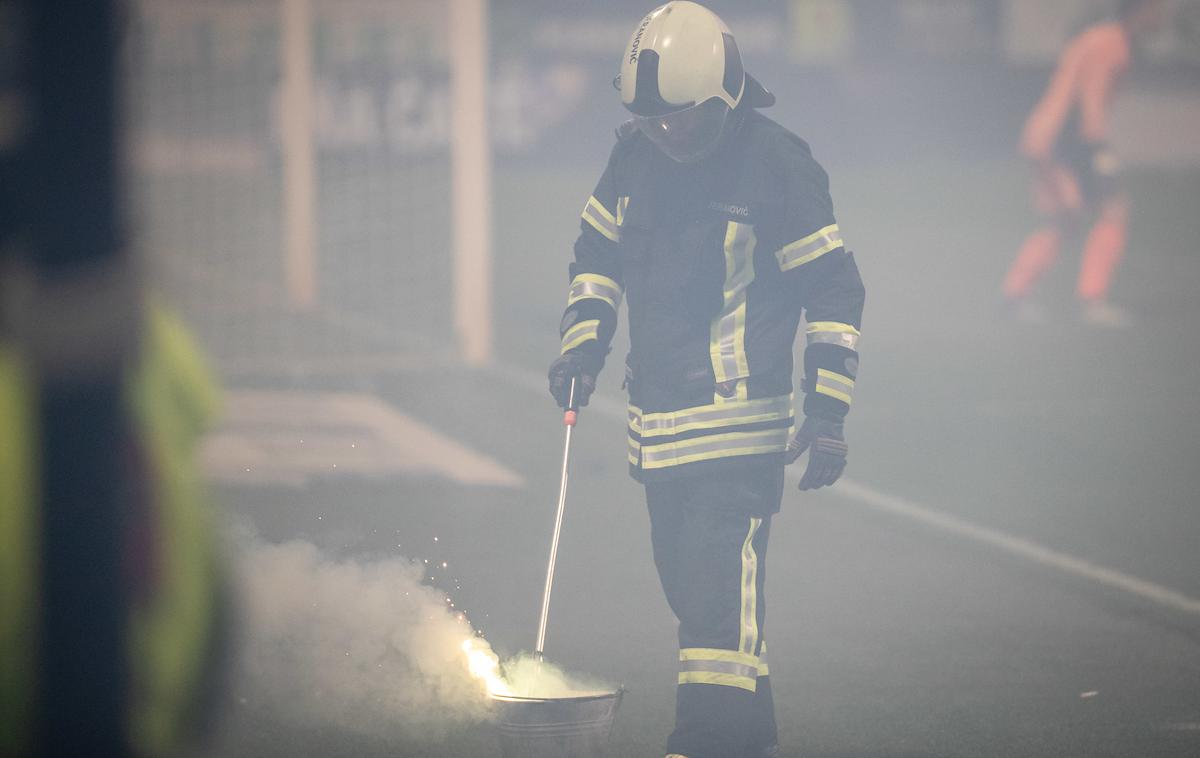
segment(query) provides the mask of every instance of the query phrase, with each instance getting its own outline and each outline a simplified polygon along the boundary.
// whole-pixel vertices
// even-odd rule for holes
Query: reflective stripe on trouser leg
[[[758,606],[758,558],[753,539],[762,525],[762,518],[751,518],[748,532],[744,541],[741,556],[741,612],[739,634],[739,650],[745,655],[756,656],[759,637]]]
[[[763,524],[763,518],[751,518],[740,549],[739,605],[737,650],[714,648],[701,648],[681,647],[678,684],[706,684],[737,687],[754,693],[759,672],[760,637],[759,626],[759,561],[755,538]],[[721,588],[712,588],[719,592]]]
[[[678,684],[708,684],[735,687],[754,692],[758,673],[758,657],[734,651],[708,648],[685,648],[680,650],[680,670],[678,680]]]
[[[669,604],[679,620],[680,651],[675,726],[665,752],[695,757],[741,755],[756,734],[765,733],[759,723],[769,723],[769,707],[764,709],[757,689],[768,681],[759,676],[762,630],[765,614],[763,595],[770,514],[777,510],[782,488],[782,467],[751,465],[713,473],[646,484],[655,560]]]

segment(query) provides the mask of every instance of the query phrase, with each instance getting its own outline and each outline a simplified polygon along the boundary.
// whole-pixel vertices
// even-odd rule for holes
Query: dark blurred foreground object
[[[159,309],[143,333],[141,292],[122,239],[117,149],[117,7],[110,1],[25,0],[4,3],[7,117],[0,153],[3,192],[0,218],[0,563],[0,755],[91,756],[163,755],[178,748],[180,737],[194,721],[214,669],[208,660],[220,646],[221,596],[212,530],[191,459],[197,435],[215,400],[210,384],[182,327]]]
[[[131,416],[119,453],[125,488],[120,515],[120,586],[126,602],[117,657],[124,694],[114,728],[124,744],[120,754],[146,756],[167,754],[207,726],[227,659],[228,600],[211,513],[194,459],[197,440],[214,415],[218,397],[184,324],[161,307],[153,307],[137,366],[121,389],[122,406]],[[12,343],[0,340],[0,755],[43,755],[57,752],[38,740],[33,728],[42,676],[35,657],[47,638],[38,631],[38,611],[48,600],[38,587],[39,553],[44,556],[44,540],[39,540],[37,426],[32,398],[37,394],[28,362]],[[42,711],[52,728],[70,735],[72,722],[58,722],[60,713]],[[75,618],[80,628],[89,628],[89,616],[82,609]],[[85,749],[75,755],[101,754]]]
[[[1126,247],[1129,203],[1119,184],[1119,162],[1107,143],[1109,115],[1114,91],[1132,62],[1135,42],[1157,31],[1164,21],[1165,0],[1124,0],[1116,19],[1091,26],[1069,42],[1045,93],[1026,122],[1021,141],[1021,151],[1034,167],[1033,197],[1036,210],[1043,218],[1041,225],[1024,242],[1003,283],[1003,294],[1012,304],[1015,316],[1034,321],[1038,310],[1027,305],[1034,285],[1056,260],[1063,242],[1075,232],[1090,224],[1075,292],[1083,309],[1083,319],[1097,326],[1126,327],[1129,318],[1107,301],[1112,278]]]

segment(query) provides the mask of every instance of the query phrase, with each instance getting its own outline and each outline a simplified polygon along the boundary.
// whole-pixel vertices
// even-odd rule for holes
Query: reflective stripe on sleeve
[[[561,352],[565,353],[569,350],[578,346],[589,340],[598,338],[598,330],[600,322],[597,318],[580,322],[569,327],[563,335],[562,340]]]
[[[595,298],[603,301],[615,309],[617,309],[622,298],[622,289],[616,281],[606,276],[598,274],[586,274],[578,274],[573,280],[569,288],[567,306],[568,307],[585,298]]]
[[[680,659],[679,684],[706,684],[735,687],[754,692],[756,688],[758,672],[758,659],[752,655],[746,655],[737,651],[705,648],[685,648],[680,651]]]
[[[614,217],[595,197],[590,196],[581,215],[583,219],[604,236],[614,242],[619,242],[620,236],[618,226]]]
[[[842,401],[849,405],[851,404],[853,391],[855,384],[854,380],[841,374],[825,369],[818,368],[815,386],[816,392],[827,395]]]
[[[807,325],[806,334],[808,344],[823,343],[839,345],[856,351],[860,335],[860,331],[852,325],[838,322],[812,322]]]
[[[842,247],[843,243],[839,227],[836,223],[825,227],[810,235],[786,245],[775,253],[778,260],[781,271],[786,271],[796,268],[838,248]]]

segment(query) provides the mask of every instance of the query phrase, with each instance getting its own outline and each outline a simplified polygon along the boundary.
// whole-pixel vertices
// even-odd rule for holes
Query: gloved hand
[[[568,397],[572,377],[578,379],[576,386],[576,404],[581,407],[586,406],[591,395],[595,388],[596,378],[603,365],[603,359],[589,352],[574,350],[558,357],[549,367],[548,376],[550,394],[554,397],[559,406],[565,409],[569,401]]]
[[[841,476],[847,461],[848,446],[845,442],[842,423],[814,417],[806,417],[793,440],[788,443],[784,462],[789,465],[793,463],[807,450],[809,455],[807,468],[799,484],[799,490],[809,490],[831,485]]]

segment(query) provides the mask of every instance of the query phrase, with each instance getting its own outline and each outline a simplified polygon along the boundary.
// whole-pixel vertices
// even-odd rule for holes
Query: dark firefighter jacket
[[[794,427],[793,345],[802,315],[806,319],[805,414],[841,420],[852,402],[864,290],[854,259],[844,248],[828,189],[828,178],[803,140],[754,110],[734,112],[738,120],[714,155],[695,164],[679,164],[666,157],[638,132],[620,134],[603,175],[583,211],[561,334],[561,351],[596,351],[603,356],[615,331],[619,302],[627,296],[631,347],[625,370],[629,393],[629,461],[634,478],[650,481],[737,462],[779,460]]]

